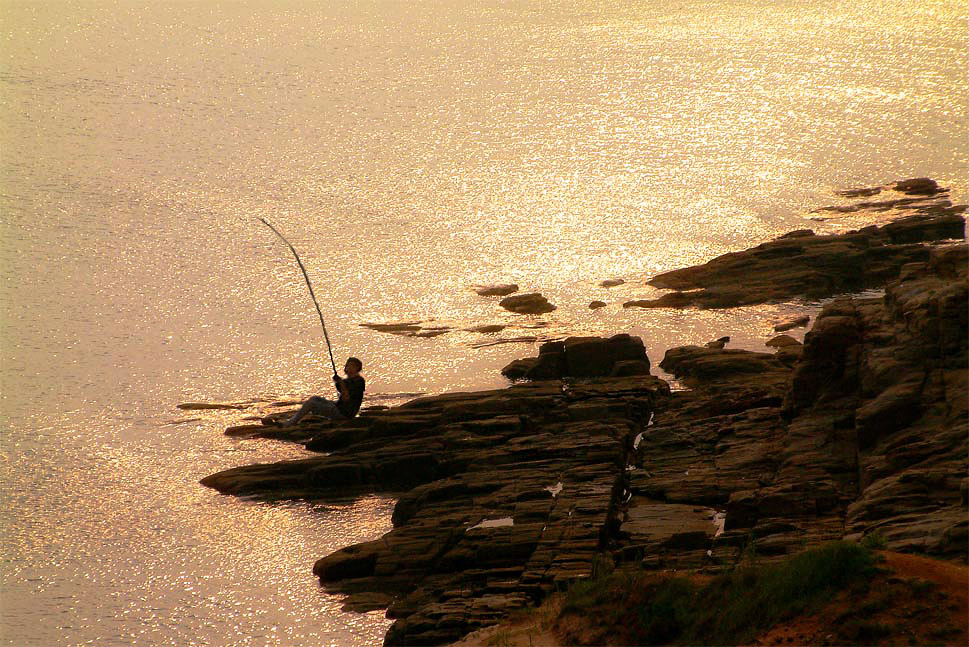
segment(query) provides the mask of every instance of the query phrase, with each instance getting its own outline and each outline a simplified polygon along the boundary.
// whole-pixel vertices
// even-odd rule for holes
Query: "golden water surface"
[[[208,414],[197,420],[173,410],[176,402],[312,394],[327,386],[327,361],[314,311],[287,250],[254,218],[267,216],[292,238],[315,281],[338,357],[361,356],[372,394],[390,394],[498,386],[503,363],[536,351],[530,344],[478,345],[507,335],[634,332],[643,336],[655,364],[667,347],[731,335],[735,346],[762,349],[773,317],[817,306],[792,303],[722,312],[622,310],[621,301],[652,294],[641,279],[809,225],[823,231],[839,226],[803,220],[808,209],[830,203],[835,189],[927,174],[967,196],[969,97],[969,5],[964,1],[816,0],[556,2],[16,2],[0,2],[0,206],[3,535],[1,637],[15,645],[133,644],[366,645],[381,639],[387,620],[339,612],[339,600],[320,591],[310,572],[313,560],[343,545],[387,531],[393,499],[373,497],[344,505],[271,505],[222,497],[196,485],[201,476],[233,465],[297,456],[299,449],[224,438],[220,430],[240,416]],[[546,295],[559,309],[541,318],[516,318],[468,288],[487,282],[513,282]],[[394,336],[358,327],[360,322],[410,319],[461,328],[484,323],[515,323],[506,335],[453,332],[427,339]],[[616,276],[628,283],[606,291],[597,282]],[[593,313],[586,305],[595,298],[611,305]]]

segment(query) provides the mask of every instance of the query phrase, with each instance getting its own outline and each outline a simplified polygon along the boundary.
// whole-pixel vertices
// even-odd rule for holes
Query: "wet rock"
[[[600,287],[609,288],[618,286],[624,284],[626,280],[619,278],[612,279],[607,279],[600,282],[599,285]]]
[[[422,321],[407,321],[382,323],[366,322],[360,324],[360,326],[373,330],[381,332],[394,333],[412,333],[420,330]]]
[[[964,207],[941,208],[935,215],[917,215],[899,219],[881,227],[867,227],[863,230],[835,235],[783,237],[745,251],[723,255],[702,265],[666,272],[647,281],[654,287],[675,290],[656,299],[628,301],[626,307],[680,307],[722,308],[802,297],[816,299],[882,285],[898,276],[901,267],[909,263],[927,261],[930,252],[923,242],[965,238],[965,221],[959,214]]]
[[[649,362],[642,340],[627,334],[620,334],[609,338],[589,337],[572,337],[560,342],[550,342],[542,345],[538,357],[514,361],[502,370],[503,375],[514,380],[517,376],[532,380],[558,379],[565,377],[595,377],[638,374],[645,367],[644,375],[649,373]],[[626,364],[615,374],[617,364],[636,361],[635,365]]]
[[[946,190],[938,186],[936,181],[926,177],[914,178],[899,181],[894,184],[894,190],[904,193],[916,195],[932,195]]]
[[[782,321],[774,325],[774,332],[784,332],[799,327],[804,327],[808,325],[810,321],[810,315],[798,315],[800,316],[795,316]]]
[[[882,190],[882,187],[878,186],[874,187],[870,187],[851,189],[836,191],[836,194],[841,196],[850,198],[863,197],[868,197],[879,194]]]
[[[786,334],[782,334],[774,337],[766,342],[765,343],[766,346],[774,348],[782,348],[794,346],[801,346],[802,344],[794,338]]]
[[[515,295],[504,298],[499,302],[501,306],[510,311],[519,314],[542,314],[555,310],[556,306],[550,303],[544,296],[539,293],[527,293],[525,294]]]
[[[345,609],[372,609],[389,603],[388,615],[396,620],[386,638],[386,644],[439,644],[451,642],[477,628],[495,623],[575,579],[588,576],[618,516],[618,491],[633,438],[648,418],[655,399],[669,391],[664,382],[647,375],[602,378],[565,389],[560,381],[528,383],[500,390],[425,397],[351,421],[338,422],[307,444],[330,453],[308,459],[235,468],[206,478],[203,483],[222,492],[273,498],[294,496],[326,500],[377,491],[401,492],[393,516],[394,529],[380,539],[341,549],[316,561],[314,571],[329,590],[347,595]],[[548,342],[540,350],[540,358],[564,358],[568,342]],[[628,336],[612,343],[637,346]]]
[[[207,402],[189,402],[176,405],[179,410],[239,410],[249,408],[250,404],[246,403],[229,403]]]
[[[650,366],[648,361],[640,360],[622,360],[615,363],[610,372],[610,376],[617,377],[640,375],[650,375]]]
[[[602,308],[608,306],[605,302],[597,300],[591,301],[588,307],[591,309],[597,309]]]
[[[465,331],[485,334],[501,332],[508,326],[501,324],[484,324],[464,329]]]
[[[476,293],[481,296],[506,296],[514,293],[519,290],[519,286],[516,284],[492,284],[488,285],[478,285],[473,288]]]
[[[813,230],[809,229],[802,229],[800,230],[796,230],[786,233],[779,237],[779,240],[787,239],[798,238],[812,237],[816,235]]]
[[[706,348],[719,349],[723,349],[730,340],[730,336],[725,336],[712,341],[706,343],[705,346]]]

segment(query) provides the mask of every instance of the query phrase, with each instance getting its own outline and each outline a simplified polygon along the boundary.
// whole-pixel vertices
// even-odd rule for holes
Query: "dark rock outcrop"
[[[636,300],[625,303],[626,307],[683,307],[720,308],[782,300],[800,296],[816,299],[880,286],[896,277],[903,266],[909,263],[929,261],[930,249],[924,242],[965,238],[964,207],[952,207],[937,215],[918,215],[900,219],[880,227],[873,226],[840,235],[782,237],[745,251],[726,254],[701,265],[662,273],[647,282],[654,287],[675,290],[656,299]]]
[[[802,344],[790,335],[782,334],[772,338],[765,343],[766,346],[776,348],[785,348],[795,346],[801,346]]]
[[[965,562],[969,556],[969,349],[969,253],[965,244],[920,245],[909,241],[930,232],[949,234],[938,222],[910,221],[837,238],[806,235],[789,236],[751,251],[768,250],[747,271],[746,289],[763,296],[770,267],[810,268],[842,277],[861,271],[888,281],[884,298],[839,298],[825,305],[802,344],[784,334],[769,341],[776,354],[722,348],[720,343],[668,349],[660,365],[690,389],[674,392],[652,375],[641,340],[628,336],[571,338],[542,344],[538,356],[515,361],[503,370],[507,376],[534,380],[499,390],[419,398],[399,407],[365,410],[358,418],[337,423],[316,420],[292,429],[243,424],[231,433],[303,441],[309,450],[329,453],[300,460],[235,468],[204,478],[202,484],[236,495],[338,499],[376,491],[401,493],[393,515],[394,529],[381,539],[344,548],[319,560],[313,569],[327,588],[347,594],[347,609],[385,608],[394,620],[386,644],[446,644],[482,626],[493,624],[575,578],[588,576],[602,554],[638,567],[719,570],[750,559],[772,560],[829,539],[880,533],[890,548]],[[830,269],[823,264],[841,253],[849,259]],[[687,277],[706,276],[703,265],[686,272]]]
[[[695,388],[657,401],[655,416],[638,446],[637,468],[630,473],[630,513],[619,527],[618,558],[640,560],[645,567],[712,567],[756,554],[761,559],[788,554],[823,540],[880,532],[892,550],[926,553],[966,561],[969,538],[969,512],[965,493],[969,428],[967,333],[969,313],[966,245],[934,247],[927,262],[905,266],[899,279],[888,286],[884,299],[838,299],[824,308],[806,337],[801,361],[785,362],[778,356],[694,347],[670,349],[660,366]],[[725,513],[725,530],[718,535],[708,526],[705,536],[695,535],[694,543],[674,549],[676,528],[700,526],[712,511]]]
[[[425,338],[434,337],[448,333],[453,329],[449,326],[437,324],[432,321],[427,322],[419,321],[404,321],[400,322],[388,322],[384,323],[366,322],[359,324],[362,327],[399,336]]]
[[[537,380],[556,379],[566,377],[599,377],[604,376],[649,373],[650,365],[642,340],[627,334],[620,334],[609,338],[589,337],[572,337],[562,341],[547,342],[541,346],[537,357],[515,360],[502,370],[502,374],[513,380],[522,379]],[[635,368],[629,362],[635,362]]]
[[[359,610],[388,607],[388,615],[397,620],[386,636],[386,644],[446,644],[482,626],[493,624],[576,577],[588,576],[613,532],[629,453],[657,398],[669,391],[664,382],[646,374],[565,385],[557,380],[518,385],[502,390],[427,397],[320,430],[307,446],[330,454],[301,460],[236,468],[202,479],[204,484],[229,494],[334,499],[375,491],[403,492],[393,512],[394,529],[379,540],[348,547],[319,560],[313,569],[327,588],[347,594],[347,607]]]
[[[602,308],[607,306],[608,305],[604,302],[599,300],[595,300],[591,302],[590,303],[588,307],[591,309],[597,309]]]
[[[555,310],[556,306],[552,304],[540,293],[528,293],[509,296],[502,299],[499,304],[506,309],[517,314],[542,314]]]
[[[940,187],[935,180],[925,177],[920,178],[913,178],[899,181],[894,184],[894,189],[900,192],[915,195],[933,195],[947,190]]]

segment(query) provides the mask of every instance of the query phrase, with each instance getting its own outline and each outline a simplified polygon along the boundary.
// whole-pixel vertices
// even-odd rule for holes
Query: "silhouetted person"
[[[283,428],[295,425],[306,415],[310,413],[333,420],[349,419],[354,417],[359,411],[365,390],[365,379],[360,374],[362,367],[362,362],[354,357],[349,357],[344,367],[346,379],[333,375],[334,384],[339,392],[339,399],[335,402],[319,396],[313,396],[307,400],[296,414],[282,424]]]

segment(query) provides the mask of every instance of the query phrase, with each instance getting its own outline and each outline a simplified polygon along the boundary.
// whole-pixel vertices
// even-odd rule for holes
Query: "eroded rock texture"
[[[691,390],[671,392],[664,381],[639,373],[646,354],[636,337],[578,338],[543,346],[539,357],[525,361],[527,373],[546,362],[559,368],[507,389],[427,397],[336,424],[320,421],[292,429],[245,427],[230,432],[306,442],[308,449],[329,453],[302,460],[237,468],[207,477],[203,483],[229,494],[275,497],[343,498],[365,492],[402,492],[393,515],[394,530],[378,540],[344,548],[317,561],[314,571],[329,589],[346,593],[349,609],[385,608],[395,620],[386,644],[444,644],[501,619],[575,577],[587,576],[604,555],[636,567],[718,570],[749,559],[774,559],[828,539],[881,533],[891,549],[966,561],[969,530],[967,491],[969,289],[966,244],[925,246],[887,287],[885,298],[839,298],[825,306],[802,344],[775,337],[773,354],[709,346],[670,348],[660,365]]]
[[[615,528],[626,468],[634,439],[650,415],[656,399],[669,390],[664,382],[646,374],[567,385],[557,380],[518,385],[502,390],[427,397],[337,425],[319,424],[307,446],[330,454],[302,460],[241,467],[207,477],[202,483],[225,493],[277,497],[340,498],[365,491],[404,491],[393,512],[394,530],[375,541],[345,548],[318,561],[313,570],[330,589],[349,594],[347,605],[354,610],[389,607],[388,614],[397,619],[387,636],[387,644],[444,644],[505,617],[508,612],[536,601],[562,582],[588,575]],[[307,432],[292,431],[294,439]]]
[[[671,349],[660,365],[696,388],[658,401],[654,421],[639,444],[636,469],[630,474],[628,512],[620,527],[619,558],[640,560],[651,567],[714,567],[750,556],[769,557],[791,553],[823,540],[880,532],[892,549],[966,560],[969,520],[967,505],[967,313],[969,309],[966,245],[933,248],[928,262],[905,266],[899,279],[888,286],[884,299],[839,298],[824,308],[805,340],[802,360],[756,353],[692,347]],[[667,518],[685,505],[707,517],[711,510],[726,512],[724,532],[715,538],[709,528],[685,537]]]
[[[798,297],[821,298],[883,285],[898,276],[901,267],[908,263],[928,261],[930,249],[922,242],[965,238],[965,221],[960,214],[966,207],[943,207],[929,215],[917,215],[900,219],[880,227],[871,226],[845,234],[817,236],[808,230],[791,233],[748,250],[722,255],[704,264],[663,273],[647,281],[654,287],[675,290],[656,299],[636,300],[625,303],[626,307],[681,307],[719,308],[768,302]]]
[[[583,378],[608,376],[649,375],[650,365],[642,340],[627,334],[619,334],[608,338],[592,337],[570,337],[563,341],[547,342],[541,345],[537,357],[515,360],[502,369],[502,374],[510,379],[546,380],[567,377]]]

